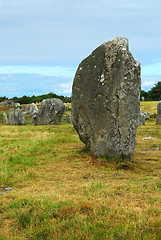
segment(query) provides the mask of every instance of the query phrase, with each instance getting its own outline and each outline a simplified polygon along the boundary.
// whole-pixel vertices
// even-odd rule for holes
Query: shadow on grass
[[[119,170],[128,170],[132,171],[136,169],[137,164],[133,159],[129,160],[125,159],[123,156],[115,157],[111,157],[107,155],[109,154],[105,154],[101,157],[98,157],[89,150],[89,149],[85,147],[79,150],[78,149],[78,154],[80,154],[81,158],[82,158],[88,161],[89,163],[89,160],[91,164],[98,167],[101,166],[105,168],[111,168]]]

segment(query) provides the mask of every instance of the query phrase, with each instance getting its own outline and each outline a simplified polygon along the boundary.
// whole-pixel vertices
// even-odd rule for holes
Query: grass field
[[[35,240],[44,239],[68,239],[72,240],[77,239],[87,239],[98,240],[107,239],[112,240],[116,239],[133,240],[143,239],[148,240],[157,239],[161,239],[161,125],[155,125],[156,119],[151,119],[146,122],[145,126],[139,126],[137,133],[137,146],[133,157],[131,161],[124,161],[120,159],[116,159],[96,158],[84,148],[84,144],[80,142],[79,138],[72,125],[64,120],[60,125],[44,126],[34,126],[30,125],[30,119],[28,115],[26,126],[10,126],[0,125],[0,166],[1,170],[0,175],[0,192],[5,194],[0,194],[0,239],[4,240],[21,239],[31,239]],[[142,102],[141,107],[143,111],[148,111],[152,114],[156,112],[157,102]],[[151,137],[156,137],[157,140],[142,140],[143,137]],[[0,112],[0,122],[2,119],[2,112],[9,110],[1,107]],[[13,187],[13,190],[4,192],[3,189]],[[64,113],[69,113],[70,109]]]

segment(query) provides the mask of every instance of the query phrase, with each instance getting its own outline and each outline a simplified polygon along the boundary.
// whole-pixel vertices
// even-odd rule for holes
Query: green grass
[[[34,126],[30,124],[30,118],[28,117],[27,126],[10,126],[0,125],[0,190],[4,190],[7,187],[13,187],[13,190],[0,195],[0,239],[33,239],[37,240],[42,239],[101,239],[130,239],[146,239],[161,239],[161,182],[160,178],[161,174],[161,126],[155,124],[156,119],[151,119],[146,122],[145,126],[139,126],[137,133],[137,144],[134,155],[131,161],[104,157],[102,158],[97,158],[84,148],[84,144],[80,142],[79,138],[72,125],[65,121],[65,115],[71,112],[69,110],[65,112],[64,120],[60,125],[46,126]],[[141,140],[148,135],[157,138],[157,140]],[[154,147],[159,147],[159,150],[150,150]],[[147,106],[151,106],[153,111],[153,104],[151,103]],[[2,109],[0,114],[4,114]]]

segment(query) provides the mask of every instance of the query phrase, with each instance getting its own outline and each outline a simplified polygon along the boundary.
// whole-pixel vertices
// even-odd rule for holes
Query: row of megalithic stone
[[[25,125],[26,123],[25,114],[30,114],[31,118],[31,123],[37,125],[58,124],[62,121],[63,113],[64,113],[62,101],[57,100],[53,99],[49,99],[47,100],[43,100],[40,110],[37,108],[36,104],[32,103],[29,107],[29,105],[21,105],[17,105],[18,109],[11,108],[9,111],[8,116],[8,118],[6,113],[5,112],[3,113],[4,121],[5,124],[16,125]],[[145,125],[145,120],[149,120],[150,118],[150,113],[146,112],[142,112],[141,107],[140,109],[139,117],[138,121],[138,125]],[[156,124],[161,124],[161,101],[160,101],[157,106],[157,115]],[[71,114],[67,114],[66,117],[66,121],[70,123],[71,123]],[[59,111],[56,102],[59,103],[61,102],[62,109],[59,105]],[[69,105],[64,105],[64,109],[69,109]],[[52,110],[54,112],[51,112],[51,108]],[[20,110],[19,106],[20,107],[22,108]],[[43,116],[41,115],[44,114]]]
[[[30,114],[31,118],[31,124],[38,125],[45,125],[60,124],[60,122],[64,120],[63,119],[64,110],[69,108],[69,106],[64,104],[60,99],[52,98],[48,99],[45,99],[42,101],[40,109],[33,103],[29,106],[30,105],[23,105],[21,110],[20,107],[19,109],[20,105],[16,109],[11,107],[7,115],[4,111],[3,115],[4,121],[5,124],[14,125],[26,125],[26,120],[24,115],[26,114]],[[66,116],[66,120],[67,122],[71,122],[71,114],[67,114]]]
[[[138,121],[138,125],[145,125],[145,120],[149,120],[150,118],[150,113],[146,112],[143,113],[141,109],[140,107],[140,109]],[[157,105],[157,111],[156,120],[156,124],[161,124],[161,101],[159,101],[159,103]]]

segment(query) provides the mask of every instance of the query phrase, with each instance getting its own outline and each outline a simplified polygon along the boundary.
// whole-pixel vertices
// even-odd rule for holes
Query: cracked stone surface
[[[140,107],[140,110],[138,118],[138,125],[145,125],[145,115],[142,111]]]
[[[62,119],[65,108],[65,106],[62,100],[54,98],[48,98],[50,99],[45,99],[42,101],[40,109],[38,110],[37,119],[37,124],[40,125],[47,125],[60,124],[60,123]]]
[[[17,109],[11,108],[8,113],[9,124],[12,125],[26,125],[26,120],[24,116],[24,114],[19,108]]]
[[[140,109],[140,86],[141,82],[140,75],[140,64],[133,57],[128,48],[128,39],[120,37],[104,43],[93,51],[89,56],[80,63],[76,72],[72,88],[72,122],[79,135],[81,141],[85,143],[88,149],[89,149],[97,156],[101,156],[105,154],[112,157],[119,157],[120,156],[127,159],[131,159],[136,145],[136,134],[138,123],[138,116]]]
[[[37,119],[38,111],[38,107],[35,105],[37,104],[31,103],[29,113],[30,111],[31,120],[31,124],[37,125]]]
[[[157,105],[157,115],[156,124],[161,124],[161,101],[159,101],[159,103]]]
[[[8,118],[6,113],[4,111],[3,115],[3,119],[5,124],[8,124]]]

